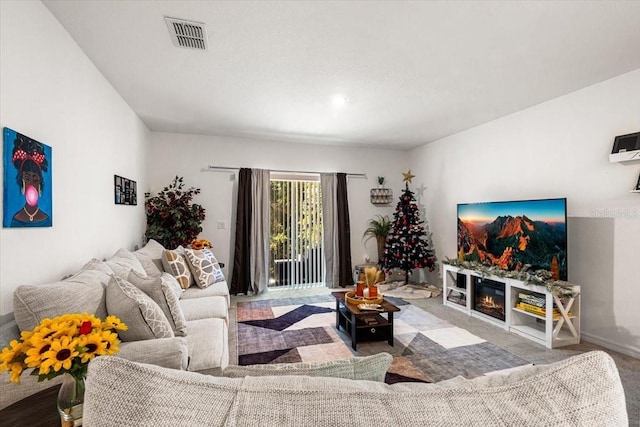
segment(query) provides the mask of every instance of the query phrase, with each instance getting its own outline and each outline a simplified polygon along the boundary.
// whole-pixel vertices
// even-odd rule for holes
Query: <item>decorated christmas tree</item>
[[[383,260],[383,269],[388,272],[395,268],[405,271],[405,284],[407,284],[412,269],[428,268],[432,272],[435,266],[435,255],[430,246],[428,236],[420,218],[419,209],[413,192],[409,190],[409,183],[414,176],[410,170],[404,174],[405,188],[399,199],[394,215],[393,226],[390,234],[386,241]]]

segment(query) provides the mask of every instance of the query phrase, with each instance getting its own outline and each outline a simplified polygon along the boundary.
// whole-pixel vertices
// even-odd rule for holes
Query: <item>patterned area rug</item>
[[[426,382],[437,382],[460,375],[466,378],[472,378],[489,373],[529,364],[526,360],[518,357],[401,299],[386,298],[402,310],[394,314],[394,347],[389,346],[386,341],[358,343],[358,352],[351,350],[350,339],[342,329],[338,331],[335,327],[335,299],[330,295],[266,300],[237,303],[238,356],[240,365],[273,363],[322,362],[386,352],[395,356],[386,378],[388,384],[403,381]]]

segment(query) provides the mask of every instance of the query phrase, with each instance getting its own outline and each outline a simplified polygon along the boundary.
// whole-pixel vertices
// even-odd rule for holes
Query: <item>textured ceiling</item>
[[[409,149],[613,77],[640,68],[640,1],[543,1],[318,2],[134,1],[50,1],[43,2],[98,68],[151,130],[301,142]],[[209,50],[201,51],[173,47],[163,16],[199,21],[207,25]],[[345,105],[337,109],[331,101],[336,93],[348,97]]]

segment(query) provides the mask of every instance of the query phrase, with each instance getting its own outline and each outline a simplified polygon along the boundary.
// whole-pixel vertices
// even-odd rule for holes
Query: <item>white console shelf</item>
[[[535,285],[531,285],[519,280],[495,276],[482,277],[481,273],[473,270],[468,270],[447,264],[443,264],[443,304],[493,324],[505,330],[510,331],[550,348],[555,348],[580,343],[580,286],[572,286],[578,296],[567,298],[561,298],[547,291],[546,287]],[[473,306],[474,297],[473,276],[488,279],[505,284],[505,294],[504,321],[475,310]],[[517,307],[520,300],[520,294],[534,295],[545,300],[545,307],[557,307],[559,314],[554,315],[553,310],[546,310],[545,314],[538,315],[531,312],[522,310]]]

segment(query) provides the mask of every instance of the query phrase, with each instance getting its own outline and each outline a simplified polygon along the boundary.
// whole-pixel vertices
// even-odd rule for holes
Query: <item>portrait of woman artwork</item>
[[[51,147],[10,129],[5,127],[3,131],[4,146],[3,215],[3,227],[52,227],[52,208]]]

